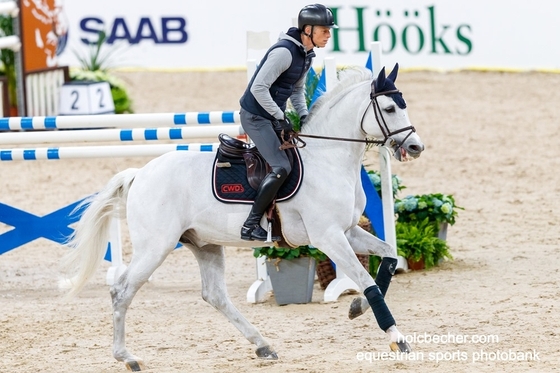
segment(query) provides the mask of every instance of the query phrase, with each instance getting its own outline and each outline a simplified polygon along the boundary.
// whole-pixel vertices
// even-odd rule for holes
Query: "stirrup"
[[[271,242],[278,241],[282,238],[275,236],[273,237],[265,230],[259,224],[253,227],[246,227],[244,224],[241,229],[241,239],[251,241],[256,241]]]

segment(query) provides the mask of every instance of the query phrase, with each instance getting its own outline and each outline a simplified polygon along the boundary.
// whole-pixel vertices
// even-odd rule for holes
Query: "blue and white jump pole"
[[[216,138],[221,132],[236,137],[244,134],[239,122],[239,111],[225,111],[223,112],[204,112],[149,114],[97,115],[45,117],[22,117],[0,118],[0,161],[37,160],[60,160],[74,158],[93,158],[146,156],[155,157],[171,151],[198,151],[213,152],[217,151],[218,143],[160,144],[132,144],[139,141],[174,140]],[[45,224],[54,224],[37,231],[26,233],[27,219],[39,219],[35,215],[21,211],[18,215],[17,222],[19,227],[0,235],[0,253],[12,250],[39,237],[44,237],[63,244],[64,239],[58,230],[69,231],[69,226],[79,217],[63,214],[68,208],[64,207],[48,215],[53,215],[52,219],[45,219]],[[106,277],[106,283],[110,286],[127,267],[123,264],[119,219],[113,219],[109,242],[110,254],[105,257],[112,262]],[[28,144],[50,144],[61,143],[83,143],[83,146],[54,147],[27,147]],[[0,223],[2,219],[2,211],[6,214],[20,210],[0,203]],[[87,145],[95,142],[119,142],[123,145]],[[3,148],[6,144],[15,148]],[[139,126],[147,126],[147,128],[136,128]],[[55,214],[58,220],[54,222]],[[29,224],[35,223],[30,220]]]

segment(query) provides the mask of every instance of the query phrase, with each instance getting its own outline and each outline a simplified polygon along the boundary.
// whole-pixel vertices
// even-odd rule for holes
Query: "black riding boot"
[[[266,241],[267,237],[267,231],[261,227],[260,222],[263,215],[267,208],[274,198],[287,177],[287,173],[285,169],[281,167],[273,168],[271,172],[267,174],[261,183],[258,190],[250,213],[241,229],[241,238],[245,240],[251,240]],[[273,237],[272,241],[276,241],[280,239],[279,237]]]

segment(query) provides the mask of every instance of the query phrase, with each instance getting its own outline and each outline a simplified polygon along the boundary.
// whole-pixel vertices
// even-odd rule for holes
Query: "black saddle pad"
[[[220,201],[227,203],[253,203],[257,191],[250,186],[247,177],[247,172],[245,162],[242,158],[222,158],[219,160],[217,154],[213,164],[213,195]],[[295,195],[300,186],[303,176],[303,166],[298,149],[294,148],[286,150],[291,152],[294,160],[292,170],[287,179],[278,192],[276,201],[279,202],[287,200]],[[218,164],[223,165],[224,163],[229,164],[229,167],[218,167]]]

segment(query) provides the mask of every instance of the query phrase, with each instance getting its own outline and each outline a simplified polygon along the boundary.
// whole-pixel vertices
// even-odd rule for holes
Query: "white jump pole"
[[[122,252],[120,219],[112,218],[109,236],[109,242],[111,254],[111,265],[108,270],[106,276],[106,284],[110,286],[114,284],[126,269],[128,267],[123,263]]]
[[[207,144],[197,143],[191,143],[189,144],[158,144],[136,145],[96,146],[63,147],[53,148],[34,148],[30,149],[24,148],[4,149],[0,149],[0,162],[5,161],[22,161],[45,160],[78,159],[76,158],[99,158],[132,157],[140,156],[151,157],[156,157],[172,151],[185,151],[216,152],[220,143],[211,143]]]
[[[336,278],[331,281],[325,290],[324,295],[324,301],[329,302],[336,301],[343,292],[350,290],[359,291],[358,285],[339,269],[339,266],[336,266]],[[326,73],[326,90],[327,92],[333,88],[337,80],[336,64],[334,58],[328,57],[324,59],[325,71],[322,73]]]
[[[13,18],[19,15],[19,10],[18,6],[15,1],[2,1],[4,2],[0,2],[0,14],[5,15],[9,15]]]
[[[267,270],[265,257],[258,257],[256,260],[256,276],[257,278],[248,289],[246,297],[248,303],[254,303],[263,302],[268,292],[272,290],[272,285]],[[250,81],[256,69],[257,65],[256,60],[252,59],[247,61],[247,80]]]
[[[0,49],[10,49],[15,52],[19,51],[21,47],[21,43],[19,37],[14,35],[10,35],[12,36],[1,37],[0,40]]]
[[[380,146],[379,150],[380,172],[382,197],[383,217],[385,241],[397,250],[395,224],[394,201],[392,182],[391,160],[392,156],[390,149],[386,146]],[[372,70],[375,77],[381,69],[381,42],[372,42],[370,48],[372,56]],[[398,256],[397,268],[407,270],[408,266],[406,260],[402,257]]]
[[[20,117],[0,118],[0,130],[17,130],[48,129],[78,129],[111,128],[168,127],[191,125],[230,124],[240,124],[239,111],[212,111],[207,112],[167,113],[141,114],[122,114],[61,116],[45,117]]]
[[[243,128],[239,125],[210,125],[206,126],[183,126],[171,128],[167,127],[161,128],[106,129],[92,129],[60,131],[45,131],[5,132],[0,132],[0,145],[36,144],[39,143],[64,143],[114,141],[120,141],[124,143],[134,141],[175,140],[209,138],[217,138],[219,134],[223,133],[236,137],[244,134]]]

